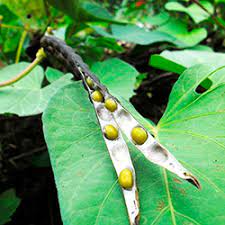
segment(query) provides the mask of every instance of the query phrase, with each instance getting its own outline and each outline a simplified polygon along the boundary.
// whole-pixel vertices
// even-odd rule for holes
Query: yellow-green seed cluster
[[[133,174],[131,170],[127,168],[125,169],[124,169],[120,172],[118,180],[120,185],[125,189],[129,189],[133,187]],[[131,133],[131,137],[134,143],[138,145],[141,145],[145,143],[148,137],[148,135],[146,131],[141,127],[137,126],[132,129]],[[109,124],[104,127],[104,134],[107,139],[111,140],[115,140],[118,138],[119,134],[118,129],[112,125],[110,124]],[[107,98],[104,103],[105,108],[109,111],[114,113],[117,109],[117,102],[112,98]],[[98,102],[102,102],[104,101],[104,97],[102,93],[98,90],[94,90],[91,95],[93,101]],[[93,80],[89,77],[88,78],[87,76],[86,81],[87,84],[90,89],[94,89],[95,84],[94,84]]]

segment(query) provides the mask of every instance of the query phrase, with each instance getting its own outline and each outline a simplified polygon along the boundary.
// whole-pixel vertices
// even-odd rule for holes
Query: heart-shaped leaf
[[[66,85],[71,83],[72,74],[67,75],[47,86],[42,89],[42,84],[44,76],[43,70],[39,65],[31,71],[29,75],[17,82],[13,85],[1,88],[0,89],[0,114],[9,113],[16,114],[20,116],[25,116],[38,114],[43,112],[50,98],[55,94],[57,90]],[[0,70],[0,81],[4,81],[9,79],[15,76],[25,69],[29,64],[27,63],[18,63],[20,64],[15,64],[5,67]]]
[[[216,85],[201,95],[195,92],[196,87],[207,77],[214,73],[211,68],[203,65],[198,65],[184,72],[175,85],[170,96],[168,107],[157,127],[150,126],[157,139],[169,149],[184,165],[198,176],[202,184],[202,191],[198,190],[157,166],[150,163],[131,146],[130,147],[137,177],[141,208],[141,219],[140,224],[160,224],[164,225],[185,224],[202,224],[206,225],[217,224],[223,224],[224,206],[223,178],[224,168],[223,151],[225,147],[225,140],[224,136],[225,128],[225,84]],[[56,95],[52,98],[43,116],[44,131],[55,176],[62,216],[65,225],[80,224],[93,225],[112,224],[124,225],[129,224],[120,188],[117,183],[117,179],[112,165],[93,109],[86,92],[80,83],[75,83],[60,89]],[[137,117],[136,112],[132,109],[133,114]],[[149,128],[146,121],[145,126]],[[130,111],[130,106],[126,106]]]

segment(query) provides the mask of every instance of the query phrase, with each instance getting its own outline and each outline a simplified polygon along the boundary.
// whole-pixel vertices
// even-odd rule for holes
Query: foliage
[[[209,18],[210,17],[209,13],[208,13],[205,11],[199,6],[194,3],[187,7],[186,7],[181,4],[177,2],[169,2],[167,3],[166,3],[165,7],[167,10],[174,11],[182,12],[186,13],[193,19],[195,23],[199,23]],[[206,1],[200,1],[203,7],[206,9],[212,14],[214,13],[214,9],[212,4],[210,2]]]
[[[161,1],[148,3],[147,1],[117,1],[113,4],[108,1],[49,0],[27,1],[12,1],[0,0],[0,68],[0,83],[14,77],[26,68],[33,59],[40,45],[40,40],[48,26],[52,26],[54,35],[61,38],[79,54],[90,67],[92,72],[98,76],[100,80],[121,103],[157,140],[170,150],[179,161],[199,178],[202,186],[202,191],[194,190],[190,184],[146,160],[127,139],[127,141],[136,172],[140,199],[141,217],[140,224],[187,224],[224,225],[224,178],[224,167],[223,152],[225,144],[224,134],[225,130],[225,59],[224,52],[225,22],[224,14],[225,4],[224,0],[212,1]],[[43,129],[57,188],[63,224],[67,225],[78,224],[92,225],[113,224],[124,225],[129,223],[123,197],[93,108],[82,82],[73,80],[71,74],[65,72],[64,66],[51,61],[49,58],[34,68],[28,76],[14,84],[0,89],[0,113],[3,118],[10,119],[14,114],[20,117],[42,115]],[[163,114],[160,120],[155,124],[148,118],[144,118],[137,112],[129,101],[134,95],[141,91],[143,86],[148,90],[141,93],[141,98],[151,101],[154,82],[174,73],[180,74],[168,98],[168,104],[164,112],[164,106],[160,108]],[[7,223],[20,204],[20,199],[15,195],[14,186],[10,182],[0,188],[0,224]],[[45,150],[39,157],[31,157],[32,165],[38,167],[49,166],[48,155]],[[6,146],[0,138],[0,171]],[[160,95],[168,88],[164,86],[159,91]],[[198,89],[201,85],[205,88],[200,94]],[[141,108],[136,107],[140,113]],[[153,107],[146,110],[152,111]]]
[[[47,105],[50,98],[55,94],[57,90],[65,86],[71,82],[72,75],[70,74],[67,75],[47,86],[42,89],[42,84],[44,77],[43,69],[38,66],[31,72],[30,72],[29,76],[17,82],[15,85],[7,87],[1,88],[0,93],[0,113],[3,114],[7,113],[16,114],[20,116],[34,115],[43,112]],[[10,65],[0,70],[0,81],[6,80],[14,76],[25,68],[27,67],[28,63],[20,63],[18,64]]]
[[[197,64],[206,64],[210,62],[209,66],[214,69],[218,68],[224,65],[225,54],[221,53],[217,53],[209,51],[187,50],[184,50],[180,51],[164,51],[159,55],[152,55],[150,60],[150,64],[155,67],[180,74],[187,68],[188,68]],[[208,83],[207,81],[204,86],[208,89],[213,81],[214,85],[215,83],[224,82],[225,80],[225,75],[223,73],[211,75],[208,79]]]
[[[5,224],[5,223],[10,221],[10,217],[14,212],[18,206],[20,202],[20,199],[16,197],[15,192],[16,191],[12,189],[8,189],[8,190],[0,194],[0,212],[1,210],[0,219],[0,224]]]
[[[149,224],[156,222],[161,223],[168,220],[173,224],[173,215],[176,219],[177,223],[222,224],[223,219],[216,216],[223,214],[224,208],[221,199],[225,197],[221,188],[223,175],[222,164],[222,152],[225,141],[223,136],[225,116],[224,109],[224,98],[218,97],[225,94],[225,84],[216,85],[202,95],[196,94],[195,89],[206,77],[215,72],[208,67],[200,65],[191,68],[183,73],[175,85],[171,94],[167,109],[159,123],[154,129],[157,138],[166,146],[189,168],[197,174],[204,188],[201,192],[192,189],[189,184],[184,183],[173,175],[155,167],[142,157],[130,146],[137,174],[142,216],[141,224],[145,221]],[[114,224],[116,218],[118,224],[127,224],[125,207],[113,168],[101,135],[94,111],[80,83],[76,83],[63,88],[52,98],[43,118],[45,137],[47,142],[59,192],[59,198],[64,224],[72,224],[76,222],[88,224],[106,224]],[[111,82],[111,91],[118,91],[117,82]],[[198,206],[201,201],[205,211]],[[73,173],[76,179],[70,178]],[[99,74],[103,82],[107,83]],[[209,213],[214,216],[208,218]],[[212,156],[208,160],[208,155]],[[204,196],[208,196],[207,201]],[[217,123],[212,122],[216,119]]]

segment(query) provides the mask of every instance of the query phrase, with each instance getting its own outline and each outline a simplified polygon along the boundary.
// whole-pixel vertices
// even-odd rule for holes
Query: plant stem
[[[222,24],[215,15],[211,14],[212,13],[207,10],[209,9],[207,9],[197,0],[190,0],[197,5],[207,13],[210,15],[210,16],[218,26],[224,29],[225,29],[225,25]]]
[[[4,28],[13,29],[23,30],[25,28],[23,27],[17,26],[4,24],[0,23],[0,27]]]
[[[27,31],[25,30],[24,30],[21,36],[18,47],[16,55],[15,63],[18,63],[20,59],[21,54],[23,45],[27,35]]]
[[[3,87],[8,86],[15,83],[26,76],[27,75],[34,69],[36,65],[40,63],[46,56],[45,52],[44,51],[42,47],[41,49],[39,49],[36,55],[36,58],[35,59],[29,66],[16,76],[6,81],[0,83],[0,87]]]

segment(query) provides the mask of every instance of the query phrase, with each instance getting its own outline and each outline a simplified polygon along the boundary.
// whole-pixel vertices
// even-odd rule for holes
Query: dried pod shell
[[[111,112],[113,112],[117,109],[117,105],[116,101],[111,98],[107,98],[109,99],[106,99],[105,103],[105,107]]]
[[[131,133],[131,136],[133,140],[136,144],[140,145],[144,144],[147,139],[148,136],[146,131],[142,128],[140,127],[137,127],[133,128],[133,129]]]
[[[105,135],[107,139],[112,140],[116,140],[114,139],[118,138],[118,130],[112,125],[106,125],[104,128]]]
[[[91,96],[94,101],[98,102],[102,102],[103,100],[103,96],[101,92],[97,90],[93,92]]]
[[[119,183],[123,188],[128,189],[132,188],[133,186],[133,175],[130,169],[124,169],[120,172],[119,177]]]

